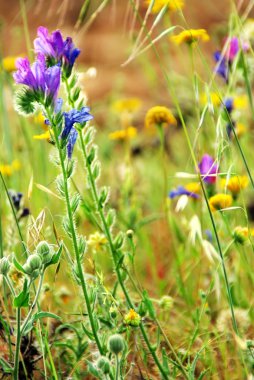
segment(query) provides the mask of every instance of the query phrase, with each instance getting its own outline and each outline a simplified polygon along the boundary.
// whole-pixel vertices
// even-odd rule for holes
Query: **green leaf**
[[[45,264],[45,268],[49,266],[50,265],[58,263],[59,260],[62,252],[63,246],[63,244],[61,243],[59,248],[57,252],[53,255],[49,263],[48,262],[46,266]]]
[[[42,319],[43,318],[51,318],[59,320],[61,320],[61,318],[55,314],[53,313],[40,311],[40,312],[37,313],[33,315],[26,325],[24,331],[23,329],[23,334],[25,335],[29,333],[32,329],[33,328],[33,324],[38,320]]]
[[[156,316],[155,312],[154,307],[147,293],[147,291],[143,291],[143,300],[147,308],[149,315],[153,320]]]
[[[13,259],[13,263],[17,270],[25,274],[26,274],[26,272],[21,264],[17,261],[15,257]]]
[[[82,327],[85,333],[90,340],[95,340],[93,333],[90,331],[82,324]]]
[[[29,305],[29,294],[27,282],[27,279],[25,279],[23,287],[23,289],[19,294],[19,295],[15,297],[13,302],[13,306],[17,308],[20,307],[18,308],[24,307],[28,307]]]
[[[13,373],[13,369],[9,363],[5,360],[2,358],[0,358],[0,365],[3,370],[4,373],[6,374],[10,373],[9,374]]]

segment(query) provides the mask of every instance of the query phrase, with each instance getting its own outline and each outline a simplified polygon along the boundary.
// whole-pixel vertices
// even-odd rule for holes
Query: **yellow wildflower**
[[[138,98],[128,98],[124,99],[115,101],[112,105],[112,109],[116,112],[122,113],[125,112],[133,113],[138,110],[141,106],[142,103],[140,99]]]
[[[51,138],[50,132],[48,131],[45,132],[45,133],[37,135],[34,135],[33,138],[37,140],[43,140],[47,139],[45,140],[50,140]]]
[[[249,182],[248,177],[246,176],[234,176],[228,179],[222,179],[221,182],[222,186],[229,190],[232,193],[233,197],[236,197],[242,189],[246,188]]]
[[[212,106],[218,106],[222,103],[221,102],[220,98],[218,94],[214,92],[210,92],[212,93],[209,93],[209,97],[206,93],[201,94],[200,99],[200,101],[203,106],[210,102],[214,105]]]
[[[248,99],[246,95],[238,95],[240,96],[236,96],[233,100],[233,104],[235,109],[246,109],[248,105]]]
[[[0,165],[0,171],[2,174],[3,175],[10,176],[16,171],[20,170],[21,165],[19,161],[18,160],[14,160],[11,164],[6,164]]]
[[[129,313],[125,315],[124,320],[125,324],[135,327],[139,325],[141,321],[141,317],[140,316],[134,309],[130,309]]]
[[[170,38],[172,41],[178,45],[182,44],[183,43],[191,44],[200,40],[205,41],[203,42],[209,41],[210,38],[206,30],[204,29],[188,29],[190,30],[185,30],[178,34],[179,35],[171,36]]]
[[[45,123],[45,117],[41,112],[33,116],[33,121],[40,126],[46,131],[48,130],[48,126]]]
[[[237,121],[235,128],[236,134],[238,138],[240,138],[246,133],[247,129],[245,125],[241,123],[238,123]]]
[[[172,125],[176,125],[177,122],[171,111],[167,107],[161,106],[155,106],[151,108],[150,108],[147,113],[145,119],[145,127],[149,129],[151,128],[153,129],[154,127],[163,125],[164,126]]]
[[[176,11],[183,8],[184,4],[184,0],[155,0],[152,9],[152,13],[156,14],[159,13],[164,6],[167,5],[169,11]],[[151,3],[152,0],[146,0],[145,2],[147,6],[148,7]]]
[[[190,192],[195,194],[199,194],[201,189],[200,183],[196,182],[193,182],[189,183],[185,185],[185,189]]]
[[[97,230],[95,233],[90,235],[87,244],[95,251],[99,251],[107,244],[107,240],[104,234],[100,233]]]
[[[254,230],[253,228],[249,229],[246,227],[237,226],[234,230],[233,234],[235,241],[236,242],[242,244],[243,244],[247,241],[250,236],[253,237],[254,235]]]
[[[109,134],[109,139],[114,140],[127,140],[133,138],[137,135],[137,129],[134,127],[131,126],[127,128],[122,130],[118,130]]]
[[[224,194],[220,193],[222,194],[217,194],[209,198],[209,205],[212,211],[220,210],[230,207],[232,204],[233,200],[231,195]]]
[[[15,64],[17,57],[15,56],[8,56],[4,58],[3,58],[2,62],[2,66],[4,70],[5,71],[10,73],[16,70],[16,66]]]

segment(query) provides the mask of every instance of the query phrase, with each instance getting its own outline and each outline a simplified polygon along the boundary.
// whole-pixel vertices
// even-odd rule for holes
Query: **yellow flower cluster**
[[[21,165],[19,161],[18,160],[14,160],[11,164],[4,165],[0,165],[0,171],[2,174],[3,175],[10,176],[15,172],[19,170],[20,170]]]
[[[137,111],[141,106],[142,103],[140,99],[138,98],[126,98],[128,99],[123,99],[115,101],[112,105],[113,112],[114,111],[120,113],[128,112],[129,113],[133,113]]]
[[[224,209],[230,207],[232,204],[233,200],[231,195],[229,195],[221,193],[222,194],[217,194],[209,198],[209,204],[211,211],[215,211]]]
[[[167,107],[161,106],[157,106],[150,108],[147,113],[145,119],[145,127],[149,129],[152,128],[152,129],[157,126],[162,126],[175,125],[178,123],[177,122],[171,111]]]
[[[109,134],[109,139],[114,140],[118,140],[122,141],[127,140],[134,138],[137,134],[137,129],[134,127],[130,126],[125,129],[115,131]]]
[[[232,194],[234,198],[239,194],[241,190],[245,189],[248,185],[249,181],[247,176],[234,176],[228,179],[222,179],[221,184],[224,188],[228,189]]]
[[[188,29],[190,30],[185,30],[178,34],[179,35],[171,36],[170,38],[175,44],[179,45],[183,43],[191,44],[200,40],[206,42],[207,40],[208,42],[210,38],[206,30],[204,29]]]
[[[176,11],[183,8],[184,6],[184,0],[155,0],[152,9],[152,13],[156,14],[160,12],[163,7],[167,5],[169,11]],[[147,7],[151,4],[151,0],[146,0],[145,3],[147,6]]]

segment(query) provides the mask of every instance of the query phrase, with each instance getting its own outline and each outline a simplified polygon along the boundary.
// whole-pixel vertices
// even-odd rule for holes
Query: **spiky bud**
[[[108,341],[108,347],[111,352],[116,355],[118,355],[122,350],[123,352],[124,346],[124,340],[122,336],[118,334],[111,335]]]

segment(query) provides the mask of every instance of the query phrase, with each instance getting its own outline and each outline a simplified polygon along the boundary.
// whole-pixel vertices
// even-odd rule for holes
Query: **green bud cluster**
[[[3,257],[0,261],[0,274],[3,274],[1,275],[6,276],[8,273],[10,269],[10,263],[8,259],[9,258]]]

